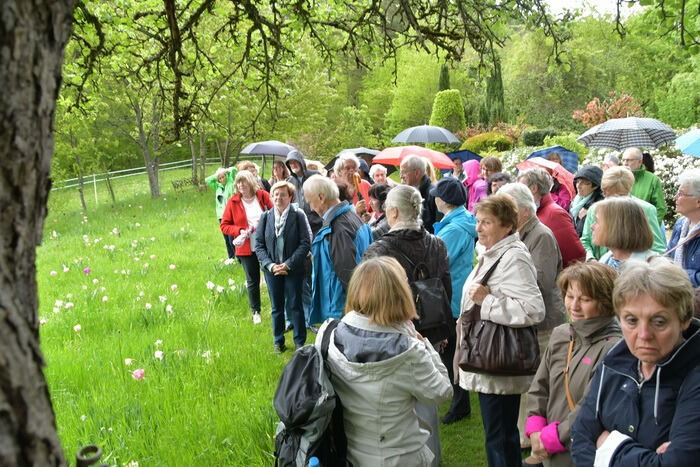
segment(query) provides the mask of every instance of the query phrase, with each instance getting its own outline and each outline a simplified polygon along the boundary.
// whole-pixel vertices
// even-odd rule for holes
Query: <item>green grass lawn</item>
[[[200,192],[191,187],[175,194],[169,180],[189,177],[187,169],[162,173],[163,198],[151,200],[145,176],[115,180],[117,203],[112,205],[104,185],[98,185],[98,204],[91,184],[86,194],[88,212],[82,212],[76,190],[52,191],[43,242],[37,253],[42,348],[47,362],[46,370],[60,435],[67,457],[72,463],[79,446],[93,443],[101,446],[105,463],[122,466],[136,460],[140,466],[163,465],[273,465],[273,439],[277,418],[271,402],[279,375],[292,353],[273,355],[268,296],[263,286],[263,324],[254,326],[250,318],[242,269],[237,263],[224,264],[226,251],[215,217],[212,190]],[[472,397],[472,418],[441,429],[443,464],[447,466],[485,465],[482,430],[477,401]],[[145,377],[138,381],[131,376],[136,369],[145,370]]]

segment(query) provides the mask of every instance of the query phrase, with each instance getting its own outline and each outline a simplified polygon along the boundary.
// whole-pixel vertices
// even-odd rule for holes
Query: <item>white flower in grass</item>
[[[68,293],[67,295],[66,293],[66,298],[70,299],[71,297],[72,299],[73,295],[72,293]]]
[[[157,239],[155,237],[151,237],[150,239],[151,241],[155,241]]]
[[[64,303],[62,300],[56,300],[54,305],[57,307],[62,307]]]
[[[41,320],[40,318],[39,324],[41,325],[45,325],[47,322],[47,320],[42,318]]]
[[[130,461],[123,467],[139,467],[139,463],[137,461],[133,460],[131,461]]]
[[[133,225],[135,225],[136,228],[137,226],[137,228],[141,226],[141,224],[137,222]]]
[[[53,307],[53,313],[58,313],[60,312],[60,308],[56,307]]]
[[[163,351],[159,350],[158,350],[154,352],[154,358],[159,360],[163,360],[164,356]]]
[[[177,284],[172,284],[170,287],[171,290],[173,291],[177,291],[178,287]]]
[[[233,258],[228,258],[224,260],[224,264],[226,265],[230,265],[234,263],[235,259]]]
[[[139,260],[140,262],[140,258],[138,257],[134,257],[134,261],[138,262]]]
[[[71,302],[66,302],[64,306],[66,309],[70,309],[74,307],[74,304]]]
[[[145,269],[149,268],[149,263],[147,262],[143,264],[143,268]]]
[[[235,283],[235,281],[233,279],[229,278],[228,280],[228,284],[230,285],[234,285]]]
[[[70,268],[64,265],[63,266],[63,271],[64,273],[69,271],[70,269]]]
[[[146,309],[150,310],[152,307],[153,306],[149,303],[146,303],[145,306]]]
[[[131,366],[133,362],[133,359],[131,358],[125,358],[124,362],[125,366]]]
[[[216,287],[216,292],[218,293],[222,293],[224,291],[224,287],[219,285],[217,286]]]
[[[158,297],[160,302],[163,303],[167,301],[167,297],[165,296],[160,296]]]
[[[51,270],[53,271],[50,271],[50,276],[52,276],[52,277],[57,275],[57,272],[55,270]]]
[[[142,291],[140,291],[139,294],[140,297],[143,297],[144,296],[144,292]]]
[[[103,301],[101,302],[107,302],[108,300],[108,296],[104,295],[106,296],[103,296],[101,300]]]
[[[87,286],[86,285],[82,285],[82,290],[87,290]]]
[[[166,312],[168,313],[172,313],[173,309],[172,305],[168,304],[165,309]]]
[[[156,255],[155,254],[151,254],[149,258],[152,260],[156,258]]]
[[[80,420],[81,418],[81,421],[85,422],[87,420],[87,416],[85,415],[81,415]]]
[[[82,326],[79,324],[77,324],[73,326],[73,328],[74,332],[78,333],[82,330]]]
[[[207,281],[206,284],[207,289],[211,290],[215,288],[216,285],[211,281]]]
[[[176,265],[172,264],[170,264],[169,267],[170,270],[174,270],[176,269]]]
[[[157,347],[162,345],[163,343],[164,342],[160,339],[159,339],[154,342],[155,347],[156,345]]]
[[[92,282],[95,286],[96,285],[99,283],[99,280],[95,278],[95,279],[92,280]]]
[[[100,286],[100,291],[104,292],[105,290],[106,292],[106,289],[103,285],[101,288]]]

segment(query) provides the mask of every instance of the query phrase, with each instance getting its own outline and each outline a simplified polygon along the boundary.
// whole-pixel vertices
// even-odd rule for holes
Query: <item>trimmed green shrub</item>
[[[466,121],[464,115],[464,109],[460,91],[455,89],[449,89],[437,93],[434,99],[432,111],[429,124],[435,126],[439,126],[447,129],[454,133],[466,127]]]
[[[528,146],[540,146],[544,144],[544,139],[549,136],[557,136],[557,130],[550,128],[545,129],[540,129],[528,131],[523,134],[523,145]]]
[[[459,149],[467,149],[473,152],[479,153],[496,150],[497,151],[506,151],[513,148],[513,143],[509,138],[501,133],[493,132],[487,132],[472,137],[466,140]]]
[[[577,136],[578,135],[570,133],[566,135],[550,136],[545,137],[543,145],[547,147],[558,145],[579,154],[579,162],[589,154],[590,150],[584,145],[576,140]]]

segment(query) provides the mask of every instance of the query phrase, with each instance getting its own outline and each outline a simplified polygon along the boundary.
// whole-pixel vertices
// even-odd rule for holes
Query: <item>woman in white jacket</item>
[[[416,401],[435,404],[451,399],[452,389],[446,369],[432,345],[415,330],[411,320],[417,316],[404,270],[395,259],[388,257],[376,257],[365,261],[356,268],[349,283],[345,314],[333,333],[329,347],[328,362],[332,383],[343,405],[345,431],[348,443],[348,460],[357,466],[425,466],[432,462],[434,455],[426,444],[430,434],[415,412]],[[326,324],[318,332],[316,345],[320,347]]]
[[[497,194],[481,200],[474,207],[477,223],[476,229],[480,244],[486,249],[464,284],[461,306],[462,313],[476,304],[481,306],[481,319],[512,327],[524,327],[540,323],[545,318],[545,308],[542,296],[537,284],[536,271],[527,247],[520,241],[517,231],[518,221],[518,211],[515,201],[508,195]],[[485,446],[489,467],[521,467],[520,443],[517,425],[520,396],[528,390],[533,376],[498,376],[467,372],[459,370],[459,383],[462,388],[478,393],[485,434]],[[498,264],[486,285],[481,285],[480,280],[498,260]]]

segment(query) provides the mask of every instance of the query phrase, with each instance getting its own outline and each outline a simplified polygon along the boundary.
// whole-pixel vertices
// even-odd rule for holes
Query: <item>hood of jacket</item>
[[[689,326],[683,333],[684,341],[671,351],[672,352],[658,363],[649,382],[655,385],[655,392],[653,413],[656,420],[659,416],[658,396],[661,380],[667,374],[670,379],[681,375],[685,375],[700,362],[700,319],[692,318]],[[598,413],[602,387],[606,371],[613,371],[638,381],[638,360],[630,351],[624,339],[621,339],[608,353],[604,358],[602,364],[602,373],[597,395],[596,414]]]
[[[479,161],[472,159],[463,164],[463,169],[466,174],[466,178],[463,184],[467,187],[471,187],[474,183],[479,177],[481,172],[480,165]]]
[[[290,165],[290,161],[295,161],[299,162],[302,168],[302,177],[305,177],[307,173],[307,169],[304,156],[299,150],[291,150],[288,154],[286,158],[285,163],[287,167],[290,172],[290,175],[296,176],[296,173],[292,169]]]
[[[441,221],[434,223],[434,233],[437,235],[439,231],[449,225],[453,228],[463,231],[467,235],[471,236],[473,238],[478,238],[476,230],[476,221],[474,215],[468,212],[464,206],[459,206],[443,217]]]

